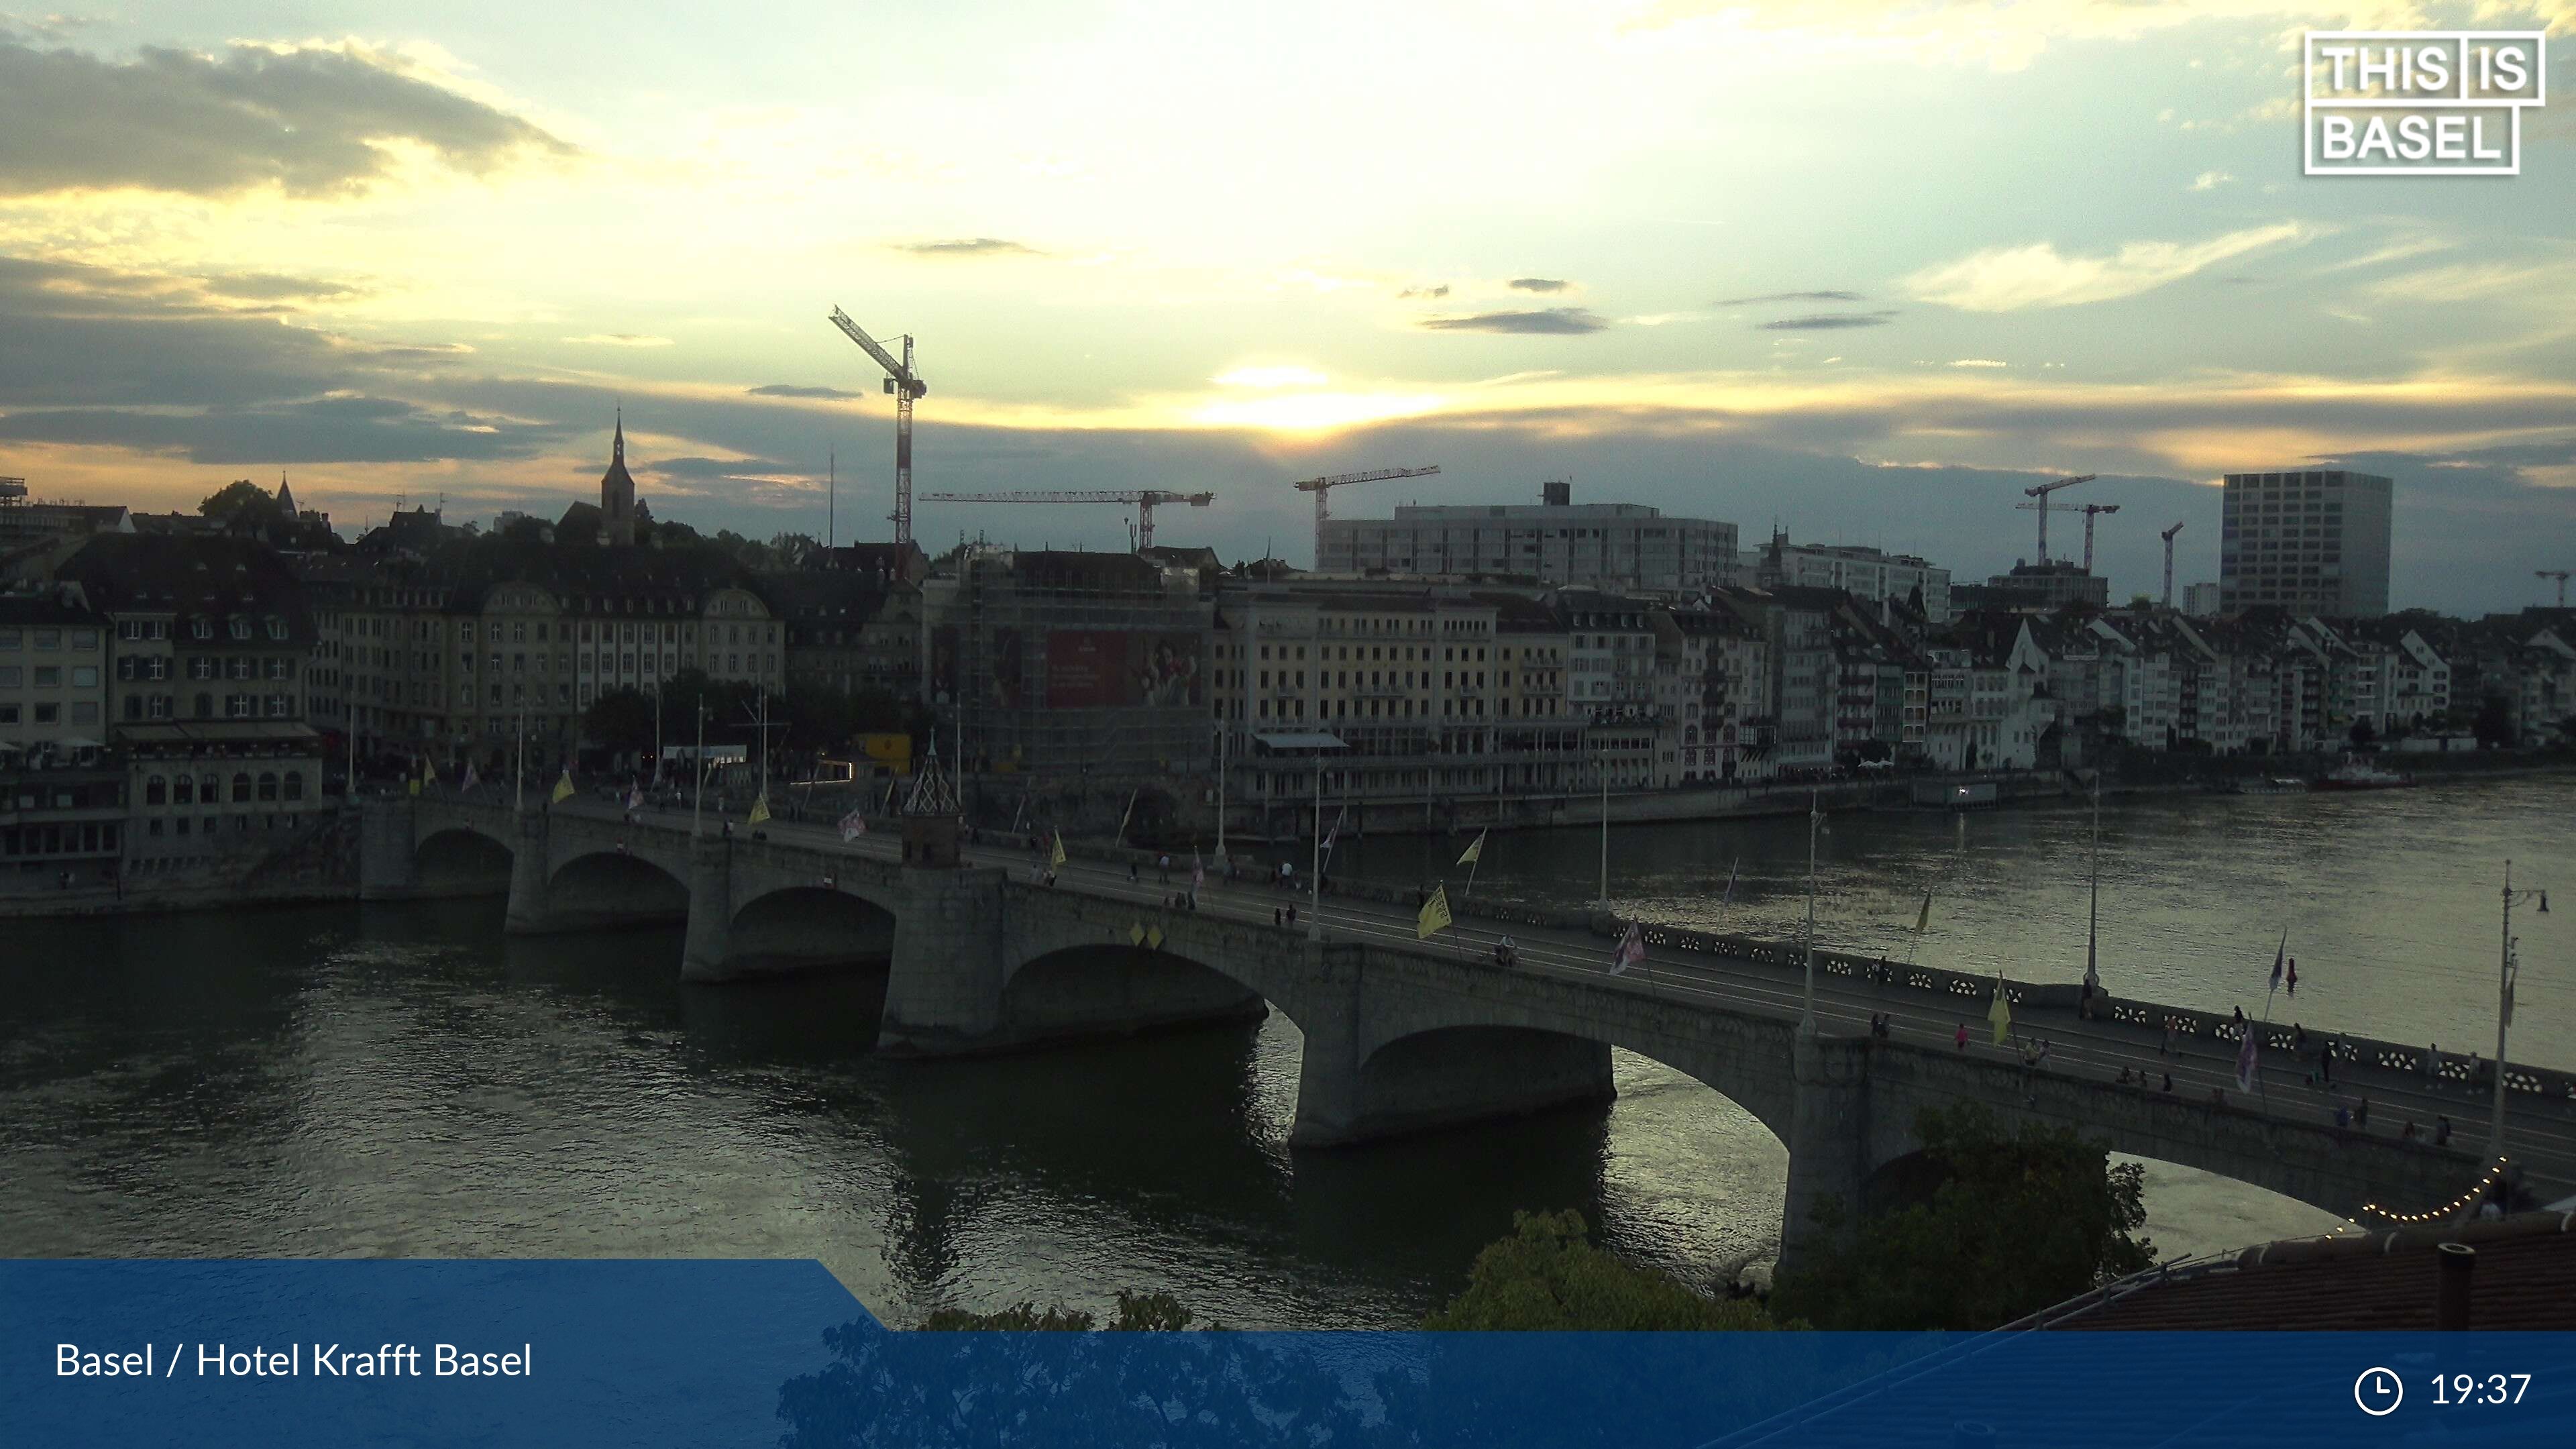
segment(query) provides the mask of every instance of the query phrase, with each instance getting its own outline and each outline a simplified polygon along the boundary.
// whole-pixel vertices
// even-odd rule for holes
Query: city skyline
[[[908,15],[900,27],[788,6],[745,35],[484,7],[399,22],[329,6],[138,7],[108,21],[0,16],[1,193],[1,466],[45,495],[185,509],[232,477],[289,478],[343,527],[443,494],[461,516],[555,511],[590,492],[621,400],[639,496],[658,516],[756,534],[824,529],[826,459],[839,455],[838,536],[884,537],[892,422],[869,363],[822,321],[836,302],[874,331],[920,337],[920,489],[1215,487],[1219,506],[1167,524],[1165,541],[1305,560],[1312,528],[1296,476],[1436,460],[1444,474],[1340,494],[1338,517],[1386,517],[1398,504],[1536,503],[1540,481],[1571,476],[1578,497],[1922,555],[1971,581],[2036,555],[2019,488],[2045,474],[2091,472],[2114,599],[2159,591],[2162,528],[2179,519],[2176,588],[2216,579],[2223,473],[2332,465],[2396,479],[2391,603],[2471,614],[2547,600],[2532,572],[2576,558],[2576,323],[2568,110],[2529,114],[2523,176],[2495,181],[2304,179],[2297,165],[2296,36],[2350,12],[2244,0],[2220,6],[1838,7],[1529,7],[1506,22],[1424,9],[1372,22],[1325,7],[1290,22],[1144,6]],[[1026,513],[922,504],[919,535],[1117,547],[1112,508]],[[2550,28],[2562,94],[2575,7],[2396,6],[2376,20]]]

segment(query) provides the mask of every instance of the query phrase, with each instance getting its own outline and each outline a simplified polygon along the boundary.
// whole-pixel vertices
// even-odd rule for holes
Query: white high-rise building
[[[2220,613],[2221,593],[2220,586],[2215,582],[2200,582],[2186,585],[2183,592],[2182,609],[2187,616],[2198,618],[2214,617]]]
[[[2337,469],[2225,474],[2223,527],[2220,560],[2220,612],[2231,613],[2262,607],[2280,607],[2295,616],[2376,617],[2388,612],[2391,539],[2392,479]]]
[[[1762,588],[1809,587],[1842,590],[1871,603],[1885,598],[1903,601],[1919,591],[1927,622],[1946,623],[1950,614],[1950,572],[1917,556],[1886,553],[1868,546],[1791,545],[1784,534],[1776,533],[1768,547],[1743,553],[1743,582]]]

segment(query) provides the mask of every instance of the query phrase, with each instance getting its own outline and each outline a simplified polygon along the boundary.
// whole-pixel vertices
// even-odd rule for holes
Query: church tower
[[[621,407],[618,412],[611,463],[601,479],[599,507],[601,512],[600,541],[605,544],[627,546],[636,542],[636,517],[635,484],[625,465]]]

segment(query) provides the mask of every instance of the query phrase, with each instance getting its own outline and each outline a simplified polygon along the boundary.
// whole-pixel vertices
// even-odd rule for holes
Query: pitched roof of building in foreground
[[[2402,1331],[2435,1329],[2442,1244],[2457,1242],[2474,1250],[2468,1317],[2473,1329],[2576,1329],[2576,1212],[2542,1210],[2450,1226],[2425,1226],[2277,1242],[2249,1248],[2235,1258],[2146,1274],[2051,1310],[2030,1326],[2069,1330],[2133,1330]]]

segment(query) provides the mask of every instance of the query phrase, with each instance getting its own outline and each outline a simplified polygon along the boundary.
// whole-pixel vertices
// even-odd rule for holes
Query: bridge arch
[[[819,883],[775,888],[747,900],[734,911],[728,926],[727,961],[741,971],[765,971],[857,962],[883,962],[892,956],[897,919],[895,911],[869,896]]]
[[[545,883],[544,901],[547,929],[595,929],[665,924],[688,917],[691,896],[685,880],[647,855],[611,850],[575,854],[553,870]]]
[[[424,895],[499,894],[508,890],[515,855],[510,843],[486,830],[470,825],[452,825],[427,831],[414,843],[410,874],[416,892]]]
[[[1001,1019],[1005,1032],[1027,1036],[1129,1033],[1188,1023],[1263,1019],[1269,1006],[1262,991],[1233,972],[1199,961],[1196,956],[1112,939],[1057,945],[1019,963],[1002,982]]]

